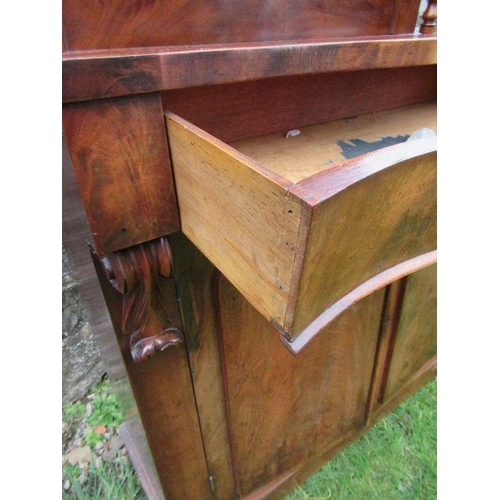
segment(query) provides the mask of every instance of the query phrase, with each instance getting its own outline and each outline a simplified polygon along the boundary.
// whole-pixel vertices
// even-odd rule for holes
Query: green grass
[[[64,477],[71,483],[71,488],[69,492],[63,490],[62,499],[65,500],[147,500],[144,494],[130,462],[128,461],[120,464],[114,464],[104,463],[98,468],[91,462],[88,471],[88,478],[84,485],[80,484],[79,477],[81,474],[81,469],[77,466],[65,465],[63,471]]]
[[[437,385],[435,381],[422,389],[321,469],[302,486],[286,496],[286,500],[388,500],[395,499],[428,500],[436,498],[437,484]],[[124,455],[118,463],[103,463],[98,467],[92,461],[85,472],[79,466],[63,465],[63,483],[69,481],[71,486],[68,492],[63,490],[63,500],[146,500],[128,457]],[[85,404],[75,403],[66,407],[63,412],[63,420],[70,425],[75,424],[84,417],[89,425],[104,425],[108,428],[115,430],[121,422],[122,418],[109,384],[106,380],[93,389],[92,413],[85,417]],[[89,435],[84,438],[84,444],[94,445],[97,438]],[[83,486],[79,480],[83,472],[88,477]]]
[[[91,462],[80,465],[72,465],[67,462],[63,465],[62,476],[63,489],[62,494],[62,500],[147,500],[130,461],[127,455],[120,456],[112,462],[102,461],[95,453]],[[95,432],[96,427],[102,426],[106,427],[106,432],[114,434],[123,420],[117,401],[116,396],[112,391],[110,382],[106,378],[92,389],[88,401],[91,406],[91,413],[87,411],[86,404],[80,401],[64,406],[62,417],[68,428],[68,432],[74,435],[79,427],[87,429],[82,438],[81,446],[89,446],[92,450],[100,441],[104,442],[106,438],[104,434]]]

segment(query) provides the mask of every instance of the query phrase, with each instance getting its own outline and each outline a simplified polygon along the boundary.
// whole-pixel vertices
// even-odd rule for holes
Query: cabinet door
[[[381,416],[389,411],[406,397],[410,395],[428,381],[435,377],[437,368],[436,315],[437,302],[436,277],[436,265],[434,264],[393,283],[387,289],[375,365],[370,398],[367,410],[367,425],[372,424]]]
[[[384,290],[380,290],[362,300],[350,308],[329,325],[296,356],[292,355],[280,341],[273,327],[225,278],[218,282],[217,295],[219,323],[218,327],[219,341],[223,355],[228,417],[238,493],[245,495],[266,486],[272,490],[287,480],[300,481],[303,476],[303,468],[319,460],[317,466],[332,455],[335,448],[347,442],[362,429],[376,348],[379,324],[384,298]]]
[[[436,264],[408,276],[399,324],[393,346],[393,351],[384,392],[383,401],[388,402],[410,386],[424,382],[424,378],[434,375],[437,359],[437,299]]]

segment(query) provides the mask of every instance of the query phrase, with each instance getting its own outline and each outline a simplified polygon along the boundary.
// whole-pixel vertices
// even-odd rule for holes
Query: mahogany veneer
[[[436,130],[436,1],[431,0],[417,27],[417,0],[314,2],[253,1],[189,2],[108,2],[63,0],[64,240],[101,343],[104,360],[118,385],[128,420],[122,433],[149,499],[247,499],[280,498],[436,374],[436,137],[410,137],[421,128]]]

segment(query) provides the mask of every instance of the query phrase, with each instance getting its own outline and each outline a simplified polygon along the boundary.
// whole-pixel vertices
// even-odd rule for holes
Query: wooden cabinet
[[[436,137],[413,137],[420,129],[436,129],[436,37],[413,34],[419,2],[381,2],[375,10],[349,1],[336,4],[305,2],[285,8],[283,2],[243,2],[239,13],[246,22],[235,27],[230,1],[210,9],[202,2],[191,8],[181,2],[151,4],[133,3],[134,9],[120,9],[117,3],[80,5],[70,0],[64,2],[63,120],[67,153],[65,157],[65,240],[87,291],[96,323],[109,333],[103,352],[128,394],[129,425],[122,433],[150,498],[279,498],[436,374]],[[435,1],[424,14],[425,31],[433,30]],[[189,24],[200,27],[196,40]],[[273,15],[279,11],[285,17],[278,23]]]

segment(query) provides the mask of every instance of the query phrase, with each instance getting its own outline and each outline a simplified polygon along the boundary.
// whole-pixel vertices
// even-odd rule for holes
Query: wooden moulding
[[[277,327],[290,350],[295,354],[328,323],[355,302],[401,277],[436,262],[436,138],[416,139],[380,149],[318,171],[295,182],[247,156],[172,113],[166,117],[180,212],[182,230],[258,311]],[[304,142],[306,149],[314,142],[310,139]],[[310,150],[311,157],[318,157],[316,151]]]
[[[63,53],[62,79],[63,103],[154,92],[164,90],[256,80],[275,77],[368,69],[431,65],[437,62],[436,48],[437,42],[436,37],[424,35],[388,35],[370,37],[321,40],[311,42],[295,41],[276,43],[261,43],[160,47],[136,49],[119,49],[79,51]]]

